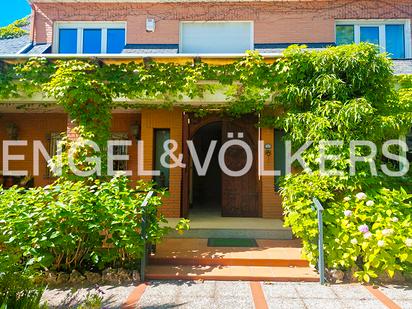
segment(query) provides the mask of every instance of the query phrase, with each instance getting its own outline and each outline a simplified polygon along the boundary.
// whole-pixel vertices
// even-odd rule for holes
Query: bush
[[[2,27],[0,29],[0,40],[2,39],[6,39],[17,38],[27,34],[29,33],[21,27],[27,26],[30,22],[28,17],[17,20],[8,26]]]
[[[109,181],[93,180],[90,184],[86,181],[59,181],[52,185],[44,188],[35,188],[27,191],[17,188],[0,191],[0,217],[5,218],[0,225],[0,240],[6,245],[6,251],[13,251],[25,265],[40,268],[69,271],[76,269],[102,269],[108,266],[127,266],[143,256],[144,240],[141,233],[143,209],[141,205],[147,191],[152,190],[151,185],[141,182],[134,188],[130,188],[130,181],[125,177],[115,177]],[[157,196],[151,198],[145,210],[148,217],[147,236],[147,242],[156,243],[168,232],[169,228],[160,226],[167,221],[158,211],[161,206],[161,192]]]
[[[295,151],[307,142],[314,142],[301,156],[307,164],[304,171],[296,169],[297,173],[289,176],[284,180],[282,193],[286,224],[291,227],[294,234],[303,240],[305,255],[313,265],[317,260],[317,246],[316,239],[318,235],[316,213],[312,208],[312,197],[317,197],[325,207],[324,220],[325,257],[327,267],[346,270],[355,268],[358,280],[368,281],[385,271],[391,276],[397,271],[409,271],[411,267],[412,252],[409,246],[411,241],[411,198],[402,188],[410,188],[411,176],[386,178],[377,169],[378,176],[373,175],[368,161],[356,163],[356,175],[351,175],[350,141],[369,141],[374,143],[378,150],[374,160],[377,168],[386,163],[391,170],[398,170],[400,165],[382,160],[382,146],[387,140],[396,139],[407,134],[412,126],[410,79],[402,78],[397,80],[403,90],[395,86],[391,60],[377,50],[375,45],[363,44],[333,47],[319,52],[309,51],[293,46],[286,50],[283,58],[279,60],[279,94],[272,104],[284,112],[272,121],[277,127],[286,130],[285,139],[292,141],[292,147]],[[342,146],[329,146],[325,151],[327,155],[335,155],[335,160],[326,160],[326,169],[332,173],[320,172],[322,157],[320,152],[322,141],[342,141]],[[365,156],[371,153],[369,147],[356,147],[355,156]],[[360,192],[365,193],[367,200],[354,198]],[[399,153],[399,149],[391,149],[391,153]]]
[[[0,308],[5,309],[11,308],[28,309],[47,308],[47,306],[41,306],[40,303],[45,287],[37,286],[34,282],[33,274],[28,270],[21,267],[17,262],[13,256],[2,255],[0,258]]]
[[[378,186],[374,182],[379,180],[366,179],[355,183],[345,178],[320,176],[317,172],[312,175],[302,173],[288,177],[285,181],[281,196],[284,198],[285,220],[286,225],[291,227],[294,234],[303,240],[305,255],[312,264],[317,264],[318,252],[317,240],[318,232],[316,213],[312,208],[312,198],[317,197],[325,208],[324,217],[324,246],[326,267],[345,270],[356,270],[355,277],[361,281],[367,282],[385,272],[392,278],[395,271],[406,272],[412,272],[412,195],[408,194],[402,189],[385,188],[385,185]]]

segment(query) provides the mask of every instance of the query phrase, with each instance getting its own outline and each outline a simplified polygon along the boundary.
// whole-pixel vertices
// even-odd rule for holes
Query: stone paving
[[[230,282],[208,281],[203,282],[181,281],[152,281],[147,287],[138,304],[137,308],[188,308],[192,309],[201,308],[232,308],[236,309],[249,308],[255,308],[256,295],[253,295],[249,282]],[[264,296],[268,308],[278,309],[313,308],[319,309],[326,308],[340,309],[361,308],[372,309],[388,308],[362,285],[353,284],[322,286],[317,283],[283,283],[261,283]],[[402,308],[408,309],[412,308],[412,286],[390,286],[379,289]]]
[[[360,285],[340,285],[324,286],[314,283],[273,283],[269,284],[263,284],[263,288],[269,308],[284,309],[297,308],[315,308],[319,309],[326,308],[340,309],[347,308],[364,308],[385,309],[386,307],[370,293],[367,289]]]
[[[408,309],[412,308],[412,285],[408,286],[404,286],[388,285],[389,286],[382,287],[380,288],[382,292],[386,295],[402,308],[408,308]]]
[[[190,309],[205,308],[231,308],[244,309],[254,308],[252,296],[250,290],[250,284],[247,282],[235,282],[213,281],[198,282],[186,281],[160,281],[156,282],[151,282],[139,302],[138,308],[186,308]]]
[[[95,286],[73,288],[75,287],[47,289],[43,295],[42,302],[44,304],[49,308],[55,308],[59,309],[74,308],[78,307],[82,303],[83,303],[87,295],[100,295],[103,299],[102,303],[104,308],[121,308],[122,305],[135,288],[135,286],[131,284],[127,285],[115,286],[105,285],[98,287],[104,294],[97,292]]]
[[[142,308],[167,309],[171,308],[210,309],[254,309],[301,309],[321,309],[325,308],[340,309],[360,308],[365,309],[396,309],[400,308],[407,309],[412,309],[412,285],[407,286],[391,285],[379,287],[379,293],[392,301],[392,305],[385,305],[382,300],[372,293],[364,286],[359,284],[321,285],[317,283],[267,282],[213,281],[152,281],[138,286],[131,285],[117,286],[101,286],[100,289],[104,291],[103,300],[103,308],[120,308],[127,309]],[[48,289],[43,296],[43,303],[47,303],[50,308],[73,308],[82,302],[88,293],[96,293],[95,287],[84,288]],[[135,298],[130,306],[124,306],[134,294]]]

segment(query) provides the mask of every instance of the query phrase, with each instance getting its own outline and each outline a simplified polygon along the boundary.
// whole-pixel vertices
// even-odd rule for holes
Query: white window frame
[[[182,36],[183,30],[183,24],[204,23],[212,24],[213,23],[249,23],[250,25],[250,33],[249,50],[254,50],[254,21],[248,20],[229,21],[223,20],[219,20],[215,21],[180,21],[179,26],[179,53],[182,53],[183,41],[183,34]]]
[[[354,26],[354,37],[355,43],[360,43],[360,27],[363,26],[375,27],[379,27],[379,41],[381,53],[386,51],[386,35],[385,26],[387,25],[400,24],[404,25],[405,56],[406,59],[411,58],[411,23],[410,19],[356,19],[354,20],[335,20],[335,43],[336,41],[336,26],[341,25]]]
[[[127,141],[129,140],[128,133],[124,132],[112,132],[111,135],[111,140],[114,141],[119,141],[119,140],[123,141]],[[113,163],[113,167],[112,165],[113,170],[126,171],[127,171],[128,165],[128,161],[124,161],[114,160]],[[129,147],[127,146],[113,146],[113,154],[116,155],[129,155]],[[120,170],[120,166],[115,166],[116,164],[123,165]],[[121,164],[118,163],[120,162]]]
[[[53,37],[52,52],[58,55],[59,51],[59,37],[60,29],[77,29],[77,54],[83,54],[83,33],[84,29],[102,29],[101,54],[107,54],[107,29],[125,29],[125,42],[127,42],[127,22],[116,21],[114,22],[82,22],[74,21],[72,22],[55,22],[53,26]]]

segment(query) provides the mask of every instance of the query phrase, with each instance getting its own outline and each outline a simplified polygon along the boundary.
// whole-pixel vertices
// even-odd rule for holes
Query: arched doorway
[[[190,212],[212,213],[227,217],[261,217],[260,186],[258,175],[257,149],[258,145],[258,131],[255,117],[246,117],[234,120],[217,116],[211,116],[204,118],[190,118],[188,139],[193,141],[201,165],[204,162],[212,140],[218,141],[208,169],[205,175],[199,175],[193,164],[193,160],[190,160],[188,176]],[[235,177],[223,172],[218,160],[218,154],[223,144],[232,139],[238,139],[249,145],[253,155],[253,161],[251,167],[246,174],[239,177]],[[224,157],[227,168],[237,172],[245,166],[247,157],[245,150],[241,147],[235,145],[227,149]]]
[[[212,141],[217,141],[216,148],[211,158],[210,163],[205,175],[199,175],[199,171],[194,167],[193,160],[191,160],[191,187],[190,196],[192,212],[203,213],[207,212],[220,213],[221,211],[222,193],[222,185],[221,170],[218,161],[218,150],[221,146],[222,126],[222,122],[212,122],[198,129],[192,139],[194,145],[198,156],[201,163],[204,163]]]

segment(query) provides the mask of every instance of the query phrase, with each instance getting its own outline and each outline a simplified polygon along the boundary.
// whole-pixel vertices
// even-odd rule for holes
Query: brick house
[[[412,74],[411,26],[412,2],[408,0],[370,1],[337,0],[279,1],[204,1],[85,0],[31,0],[32,10],[32,22],[29,42],[21,40],[26,45],[7,51],[8,40],[0,41],[0,51],[7,55],[1,55],[5,60],[13,58],[19,52],[21,57],[36,55],[50,56],[57,53],[62,57],[75,54],[91,55],[126,61],[148,57],[163,59],[188,59],[200,57],[221,61],[228,57],[236,57],[248,50],[257,50],[269,58],[280,52],[290,44],[299,43],[315,49],[338,44],[366,41],[379,45],[382,51],[386,51],[394,58],[396,74]],[[199,118],[177,108],[171,110],[113,110],[112,131],[115,138],[133,140],[133,146],[123,151],[131,156],[126,168],[137,171],[137,135],[145,142],[144,157],[145,169],[157,168],[158,162],[158,148],[165,139],[175,139],[181,146],[184,139],[191,139],[201,147],[203,142],[240,134],[252,144],[256,144],[259,137],[269,149],[263,159],[266,170],[277,168],[282,160],[279,155],[281,133],[268,128],[257,129],[254,125],[257,121],[252,117],[236,121],[215,116]],[[273,176],[258,177],[256,161],[251,171],[246,175],[235,180],[223,175],[217,166],[212,163],[210,172],[204,177],[200,177],[191,169],[173,169],[163,171],[161,178],[155,179],[169,189],[170,195],[165,201],[164,213],[168,217],[188,216],[192,211],[206,212],[213,211],[225,216],[238,217],[282,218],[281,202]],[[0,105],[0,140],[10,139],[13,132],[22,140],[29,140],[29,147],[12,149],[13,154],[25,155],[25,161],[11,161],[10,170],[31,169],[33,159],[31,141],[40,140],[53,152],[59,132],[70,130],[71,124],[66,114],[57,106],[42,107],[43,99],[35,96],[29,99],[14,100]],[[52,182],[45,162],[41,162],[40,175],[34,177],[34,185],[41,186]],[[223,103],[225,98],[216,96],[208,98],[211,103]],[[243,158],[237,153],[232,153],[229,161],[236,163]],[[21,104],[29,104],[27,109],[18,109]],[[193,100],[194,105],[200,103]]]

